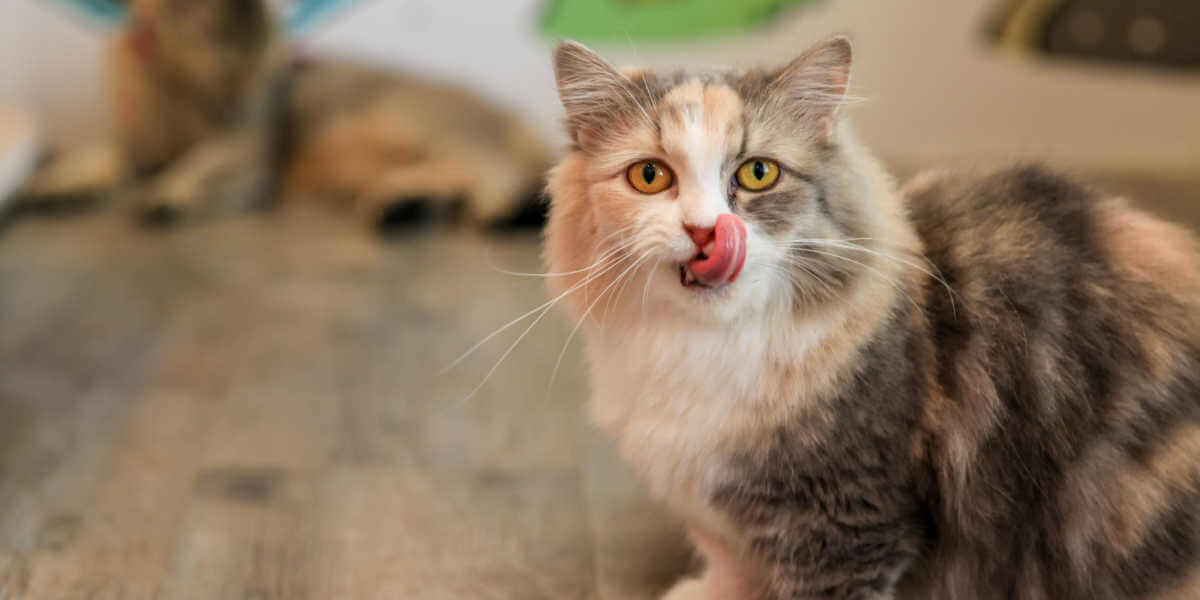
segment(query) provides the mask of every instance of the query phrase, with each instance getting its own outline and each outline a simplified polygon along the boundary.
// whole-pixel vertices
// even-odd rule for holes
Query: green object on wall
[[[741,32],[768,22],[785,8],[812,3],[817,0],[551,0],[543,17],[543,29],[553,36],[585,40],[672,39]]]
[[[285,30],[291,33],[301,32],[310,29],[319,19],[337,8],[350,4],[353,0],[289,0],[285,2],[271,2],[267,3],[280,9],[280,19]],[[125,18],[127,10],[125,0],[63,0],[69,5],[107,25],[119,25]]]

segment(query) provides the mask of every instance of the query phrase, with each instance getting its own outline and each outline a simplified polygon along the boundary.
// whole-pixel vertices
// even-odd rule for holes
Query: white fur
[[[611,140],[601,153],[573,152],[551,174],[550,187],[555,202],[547,232],[547,257],[552,272],[577,273],[607,256],[621,261],[588,282],[583,275],[551,281],[585,331],[593,392],[589,408],[596,423],[617,438],[622,451],[656,496],[685,519],[710,563],[726,565],[721,572],[679,584],[670,598],[747,596],[718,590],[747,589],[751,575],[740,571],[741,534],[710,503],[717,486],[739,480],[728,461],[741,453],[761,453],[777,426],[797,418],[823,418],[828,412],[813,409],[829,395],[842,368],[852,363],[860,339],[880,323],[896,292],[891,287],[900,267],[868,256],[857,257],[877,277],[862,277],[826,306],[796,310],[786,248],[747,222],[747,260],[737,280],[716,290],[680,286],[678,269],[697,252],[684,226],[712,227],[719,215],[729,211],[726,196],[733,166],[724,163],[742,141],[740,100],[730,90],[693,81],[679,86],[660,99],[659,106],[675,109],[656,132],[651,127]],[[862,215],[866,236],[905,244],[908,239],[889,178],[847,132],[840,132],[842,151],[855,167],[837,183],[860,198],[880,199],[877,208]],[[663,161],[675,175],[674,185],[658,195],[642,195],[631,188],[624,174],[630,163],[650,158]],[[750,155],[795,157],[794,139],[773,142],[751,139],[746,148]]]
[[[792,398],[786,407],[768,401],[767,395],[776,387],[764,365],[802,361],[808,352],[819,351],[823,337],[838,324],[817,322],[797,325],[782,306],[737,322],[703,326],[684,314],[674,318],[657,314],[652,327],[614,321],[591,328],[588,347],[594,391],[590,407],[595,422],[617,437],[623,453],[650,485],[652,493],[676,510],[710,530],[725,533],[728,527],[707,506],[714,486],[724,480],[722,457],[745,439],[746,429],[756,423],[777,422],[776,410],[803,410],[804,398]]]

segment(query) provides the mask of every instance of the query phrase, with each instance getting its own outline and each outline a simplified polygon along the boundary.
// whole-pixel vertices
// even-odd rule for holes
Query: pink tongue
[[[716,220],[714,234],[714,247],[710,255],[702,259],[695,259],[688,263],[688,267],[694,276],[704,285],[715,286],[734,281],[743,267],[747,252],[747,231],[743,222],[735,215],[727,213],[719,216]]]

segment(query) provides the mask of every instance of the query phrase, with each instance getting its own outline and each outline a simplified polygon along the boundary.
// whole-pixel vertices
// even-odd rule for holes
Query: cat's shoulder
[[[1188,316],[1200,310],[1200,246],[1193,232],[1133,207],[1127,200],[1040,165],[1021,165],[987,172],[932,172],[918,175],[900,188],[927,257],[945,273],[953,275],[961,294],[987,296],[989,290],[1000,290],[1014,301],[1024,299],[1043,305],[1070,289],[1082,289],[1101,297],[1140,298],[1143,305],[1180,307]],[[1200,326],[1189,316],[1186,329],[1200,335]]]
[[[900,189],[916,226],[921,229],[932,231],[935,226],[954,226],[956,231],[993,226],[1008,222],[1034,227],[1073,228],[1086,223],[1105,198],[1103,193],[1072,177],[1039,164],[1020,164],[984,171],[963,171],[933,170],[920,173],[906,182]]]

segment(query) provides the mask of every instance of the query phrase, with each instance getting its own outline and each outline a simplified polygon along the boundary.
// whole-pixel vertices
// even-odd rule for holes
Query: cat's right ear
[[[623,114],[634,93],[632,81],[587,47],[575,41],[561,41],[554,51],[554,65],[558,94],[567,114],[567,123],[570,135],[578,142],[583,138],[593,137],[612,127],[613,122]]]

